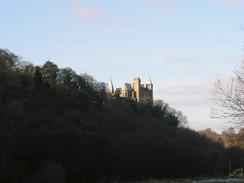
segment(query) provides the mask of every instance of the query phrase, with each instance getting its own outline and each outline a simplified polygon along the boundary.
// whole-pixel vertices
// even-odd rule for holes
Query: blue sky
[[[244,0],[238,0],[115,0],[41,0],[37,1],[25,0],[0,0],[0,14],[1,18],[0,39],[0,48],[6,48],[27,60],[39,65],[48,60],[55,62],[61,67],[70,67],[79,73],[87,73],[93,75],[97,80],[107,82],[112,78],[117,88],[125,82],[130,82],[136,76],[140,76],[145,82],[150,74],[155,86],[155,98],[162,99],[177,109],[181,110],[188,118],[190,127],[197,130],[210,127],[216,130],[220,130],[229,126],[220,120],[214,120],[210,118],[211,106],[211,90],[214,82],[219,78],[227,79],[233,71],[239,67],[243,56],[244,31],[240,28],[244,23]]]

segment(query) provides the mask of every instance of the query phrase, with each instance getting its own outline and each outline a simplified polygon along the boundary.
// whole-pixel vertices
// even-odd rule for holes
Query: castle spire
[[[108,86],[108,89],[111,94],[114,94],[114,89],[112,80],[111,78]]]
[[[153,85],[151,84],[153,84],[150,76],[148,76],[149,78],[147,82],[147,84]]]

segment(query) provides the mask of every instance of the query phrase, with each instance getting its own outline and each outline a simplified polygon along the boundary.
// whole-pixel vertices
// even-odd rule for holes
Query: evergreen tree
[[[43,79],[40,67],[38,66],[36,66],[35,69],[34,78],[35,84],[37,87],[41,87],[43,84]]]
[[[58,69],[57,65],[52,62],[48,61],[43,65],[43,66],[41,70],[42,70],[43,77],[44,81],[48,83],[52,88],[56,85],[56,81],[59,69]]]

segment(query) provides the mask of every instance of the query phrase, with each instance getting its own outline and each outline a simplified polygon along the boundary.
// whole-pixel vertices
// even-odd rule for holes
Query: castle
[[[142,102],[144,103],[153,102],[153,84],[150,78],[149,79],[145,85],[141,84],[141,79],[138,77],[134,79],[132,85],[130,83],[126,83],[120,88],[114,89],[114,88],[112,80],[110,82],[108,86],[108,92],[113,96],[120,96],[121,98],[125,98],[136,101],[137,102]]]

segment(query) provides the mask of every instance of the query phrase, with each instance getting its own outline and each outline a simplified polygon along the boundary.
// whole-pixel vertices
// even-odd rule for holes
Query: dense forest
[[[97,81],[92,77],[86,74],[79,75],[69,68],[59,68],[55,63],[48,61],[41,66],[35,66],[31,63],[22,61],[19,57],[7,50],[0,49],[0,150],[0,183],[45,182],[65,182],[69,183],[88,182],[104,182],[132,180],[220,176],[228,175],[229,160],[235,158],[236,163],[232,164],[232,169],[244,167],[244,152],[241,148],[233,147],[226,149],[220,142],[212,140],[190,129],[184,127],[186,121],[184,116],[176,110],[171,108],[162,101],[158,101],[153,104],[138,104],[133,101],[109,96],[106,91],[106,85]]]

